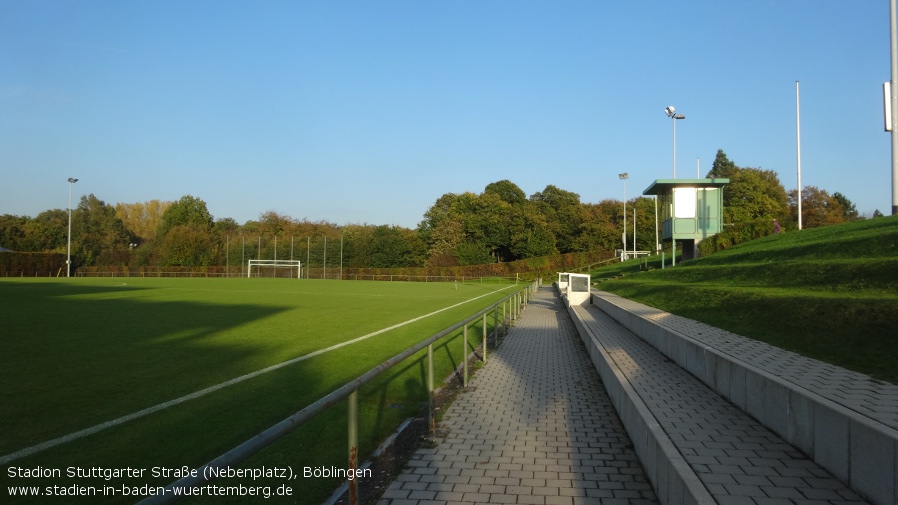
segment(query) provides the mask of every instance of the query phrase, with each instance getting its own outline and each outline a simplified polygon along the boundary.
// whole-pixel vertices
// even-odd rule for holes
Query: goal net
[[[293,278],[295,273],[295,278],[301,278],[301,262],[298,260],[268,260],[250,259],[248,262],[247,277],[251,277],[255,274],[256,277],[288,277]]]

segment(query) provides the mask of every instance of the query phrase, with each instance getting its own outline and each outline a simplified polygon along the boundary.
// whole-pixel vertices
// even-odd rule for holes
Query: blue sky
[[[677,177],[704,176],[720,148],[738,165],[775,170],[786,188],[796,187],[795,81],[801,81],[802,183],[845,194],[862,213],[891,212],[890,137],[883,130],[881,84],[890,78],[888,1],[884,0],[754,0],[749,2],[515,1],[84,1],[0,0],[0,214],[30,215],[68,206],[68,177],[76,177],[74,200],[90,192],[108,203],[176,199],[188,193],[204,200],[215,218],[231,217],[242,223],[270,210],[303,220],[414,226],[442,193],[481,192],[488,183],[509,178],[530,195],[550,184],[578,193],[584,203],[624,197],[618,173],[629,172],[628,199],[657,179],[672,177],[672,122],[662,110],[670,104],[687,117],[677,123]]]

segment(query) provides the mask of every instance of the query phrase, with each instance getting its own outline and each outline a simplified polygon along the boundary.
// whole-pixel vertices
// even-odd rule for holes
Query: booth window
[[[681,187],[673,189],[675,194],[674,199],[674,217],[679,218],[696,218],[696,188]]]

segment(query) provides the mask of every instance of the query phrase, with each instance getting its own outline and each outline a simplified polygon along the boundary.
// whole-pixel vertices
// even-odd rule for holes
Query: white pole
[[[69,185],[68,228],[67,251],[66,270],[67,268],[67,277],[70,277],[71,255],[71,232],[72,210],[72,186],[79,179],[72,178],[68,178]]]
[[[324,248],[323,267],[323,271],[322,278],[326,280],[326,256],[327,242],[327,238],[325,234],[324,241]]]
[[[701,178],[700,173],[700,159],[701,158],[697,157],[697,167],[696,178]]]
[[[635,259],[636,257],[636,228],[637,224],[636,217],[636,208],[634,205],[633,211],[634,215],[633,222],[634,231],[633,238],[633,255]]]
[[[891,110],[892,122],[891,135],[892,157],[891,161],[892,175],[892,215],[898,214],[898,34],[896,34],[896,0],[890,0],[890,26],[891,80]]]
[[[623,211],[624,217],[624,228],[622,236],[623,236],[623,248],[624,253],[623,255],[625,259],[627,255],[626,253],[627,251],[626,228],[626,219],[627,215],[626,208],[626,179],[624,179],[624,213]]]
[[[673,120],[673,178],[676,179],[676,124],[677,120],[675,114],[672,120]]]
[[[72,193],[72,183],[70,178],[69,181],[69,197],[68,214],[67,255],[66,265],[67,273],[67,277],[70,277],[71,249],[71,220],[72,211],[71,207]]]
[[[656,246],[655,251],[657,255],[660,251],[659,233],[658,220],[658,196],[654,194],[655,212],[655,220],[656,242]]]
[[[798,229],[802,230],[802,193],[801,170],[801,153],[800,130],[800,96],[799,81],[796,81],[796,128],[797,150],[797,202],[798,224]]]

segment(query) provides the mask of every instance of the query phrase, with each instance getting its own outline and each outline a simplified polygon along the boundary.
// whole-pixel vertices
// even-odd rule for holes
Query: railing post
[[[463,351],[462,355],[463,365],[463,387],[467,389],[468,375],[468,367],[467,352],[468,340],[467,342],[468,334],[468,325],[469,324],[465,323],[463,331]]]
[[[483,356],[483,363],[486,364],[487,362],[487,335],[486,316],[485,312],[482,317],[482,323],[483,329],[482,336],[483,342],[482,346]]]
[[[355,477],[358,464],[358,390],[354,390],[347,398],[348,404],[348,446],[349,450],[348,457],[348,467],[350,473],[353,477],[347,479],[350,505],[358,505],[358,481]]]
[[[429,405],[428,409],[429,427],[429,431],[432,435],[435,429],[434,408],[434,401],[433,392],[434,388],[433,353],[433,345],[432,343],[427,346],[427,360],[428,364],[427,377],[428,399]]]
[[[502,321],[503,333],[503,337],[507,336],[508,331],[507,322],[507,314],[506,305],[504,301],[502,304]]]
[[[499,332],[498,317],[498,305],[496,305],[494,309],[494,329],[493,333],[494,337],[494,346],[498,345],[498,336]]]

